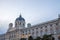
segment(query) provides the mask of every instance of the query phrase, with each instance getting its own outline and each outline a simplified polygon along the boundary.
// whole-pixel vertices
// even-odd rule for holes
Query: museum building
[[[26,23],[24,18],[20,15],[17,19],[16,17],[15,24],[14,28],[13,26],[13,23],[9,23],[9,27],[6,33],[2,34],[0,34],[0,40],[20,40],[22,38],[26,38],[26,39],[30,36],[34,37],[32,38],[41,37],[46,34],[49,35],[49,34],[53,34],[53,36],[55,39],[56,40],[60,40],[60,16],[59,14],[57,19],[56,17],[56,19],[45,22],[34,25],[32,25],[29,23],[28,22],[27,27],[25,27]]]

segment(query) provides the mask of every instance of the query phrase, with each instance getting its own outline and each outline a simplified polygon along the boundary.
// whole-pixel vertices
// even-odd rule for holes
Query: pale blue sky
[[[19,16],[21,12],[21,15],[25,18],[26,22],[27,23],[25,24],[30,23],[33,25],[47,21],[48,21],[58,18],[58,14],[60,14],[60,0],[0,0],[0,34],[5,33],[8,28],[8,24],[11,22],[14,23],[16,18],[19,17]]]

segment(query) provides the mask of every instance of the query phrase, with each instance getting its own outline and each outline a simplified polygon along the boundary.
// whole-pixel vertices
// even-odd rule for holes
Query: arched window
[[[14,24],[17,25],[17,23]]]
[[[42,36],[43,30],[40,31],[41,36]]]
[[[46,29],[45,29],[45,33],[46,35],[48,30]]]
[[[56,30],[58,30],[58,27],[56,27]]]
[[[50,33],[53,34],[54,34],[53,28],[50,28]]]
[[[50,24],[50,27],[52,27],[52,24]]]
[[[47,28],[47,26],[44,27]]]
[[[21,22],[18,24],[21,25]]]
[[[56,23],[56,27],[58,24],[59,23]]]
[[[23,25],[24,27],[24,22]]]
[[[56,27],[56,33],[59,33],[60,31],[59,32],[59,27]]]

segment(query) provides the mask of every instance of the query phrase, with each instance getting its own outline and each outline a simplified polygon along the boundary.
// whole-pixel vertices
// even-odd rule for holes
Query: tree
[[[54,40],[54,36],[53,38],[51,33],[50,35],[44,35],[42,39],[43,40]]]
[[[34,40],[42,40],[40,39],[42,38],[38,37]]]
[[[53,38],[52,36],[52,40],[55,40],[54,36]]]
[[[44,35],[42,39],[43,40],[48,40],[48,35]]]
[[[28,40],[33,40],[33,38],[34,37],[30,36],[29,35]]]

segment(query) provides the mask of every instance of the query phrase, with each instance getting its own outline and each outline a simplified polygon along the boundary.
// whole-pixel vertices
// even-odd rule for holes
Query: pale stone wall
[[[13,40],[13,39],[16,40],[16,39],[19,39],[23,37],[26,37],[27,38],[30,35],[35,38],[38,36],[42,37],[44,34],[55,34],[53,35],[55,37],[55,40],[58,40],[58,38],[60,36],[59,34],[60,34],[60,19],[58,20],[57,18],[56,20],[48,21],[49,22],[41,23],[41,24],[38,24],[27,28],[20,29],[22,27],[19,28],[8,32],[5,34],[5,37],[4,36],[1,37],[0,35],[0,39],[5,38],[5,40],[9,40],[10,39],[10,40]],[[24,36],[22,36],[24,34]],[[59,35],[59,36],[58,35]]]

